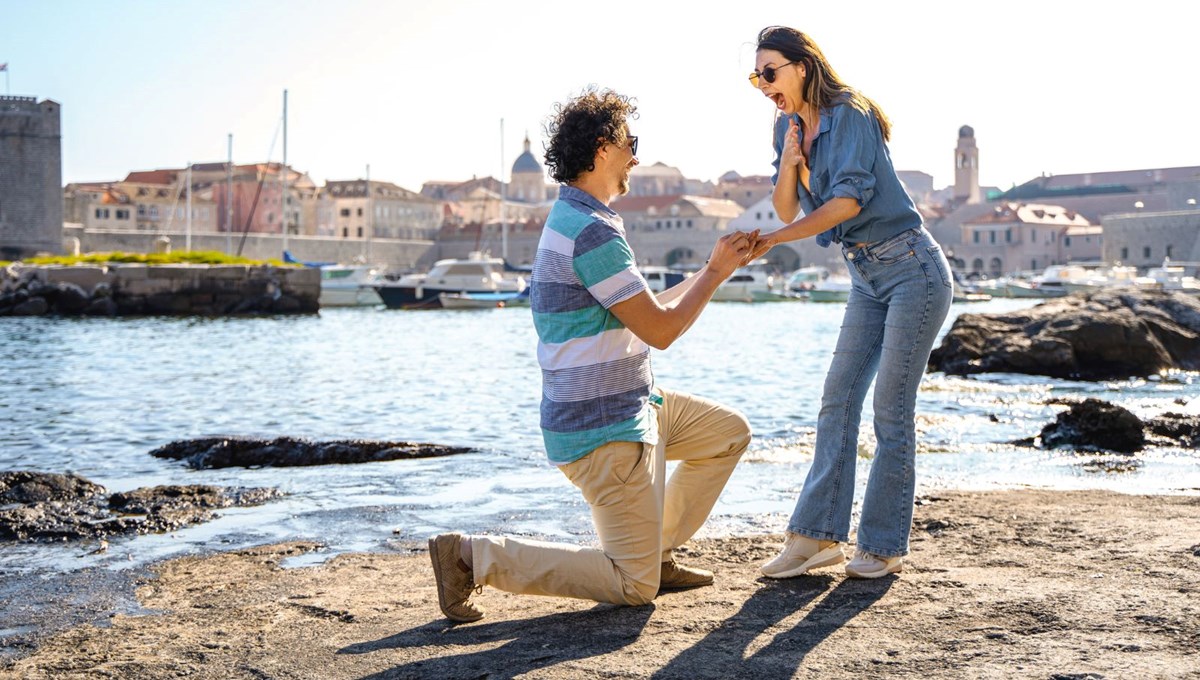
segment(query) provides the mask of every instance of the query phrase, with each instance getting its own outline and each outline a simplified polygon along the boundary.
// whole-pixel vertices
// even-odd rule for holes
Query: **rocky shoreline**
[[[3,642],[18,653],[0,663],[2,678],[324,678],[572,678],[885,677],[1200,678],[1200,538],[1185,528],[1200,526],[1200,497],[1130,496],[1110,492],[1031,490],[945,494],[918,502],[911,551],[902,575],[873,581],[849,580],[836,568],[781,582],[759,578],[756,566],[774,553],[779,536],[752,536],[696,541],[680,549],[679,559],[717,571],[713,587],[660,595],[650,607],[627,608],[554,598],[510,595],[486,588],[479,600],[489,614],[478,623],[452,627],[438,612],[427,556],[420,545],[395,545],[391,553],[343,554],[318,567],[283,568],[284,559],[317,549],[311,542],[276,545],[160,563],[136,590],[137,605],[115,612],[100,625],[88,621],[51,633],[29,632]],[[10,626],[36,630],[37,617],[19,610]]]

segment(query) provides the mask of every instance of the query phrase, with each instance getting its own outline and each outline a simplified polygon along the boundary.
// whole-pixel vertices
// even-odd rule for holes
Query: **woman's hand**
[[[805,160],[801,150],[799,138],[799,130],[794,118],[789,117],[788,128],[784,136],[780,164],[780,168],[802,168]]]

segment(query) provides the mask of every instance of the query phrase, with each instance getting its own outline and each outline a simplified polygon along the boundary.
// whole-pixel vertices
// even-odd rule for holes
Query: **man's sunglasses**
[[[753,87],[760,88],[760,78],[769,84],[774,83],[776,79],[778,70],[784,66],[799,63],[795,61],[791,61],[777,66],[768,66],[763,68],[762,71],[752,71],[749,76],[749,80]]]
[[[632,155],[636,156],[638,147],[638,137],[633,135],[628,135],[627,137]]]

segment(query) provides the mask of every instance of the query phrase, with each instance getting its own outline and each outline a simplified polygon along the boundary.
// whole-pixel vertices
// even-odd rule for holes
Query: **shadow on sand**
[[[453,626],[442,619],[378,640],[351,645],[340,650],[338,654],[364,654],[390,649],[412,649],[424,647],[437,656],[404,664],[382,672],[365,676],[362,680],[413,678],[470,678],[509,679],[563,662],[606,654],[631,644],[638,639],[654,611],[654,607],[619,607],[611,605],[598,605],[589,610],[549,615],[531,619]],[[474,646],[506,640],[506,642],[482,651],[453,654],[454,645]]]
[[[813,576],[782,581],[760,580],[763,586],[750,597],[739,611],[724,621],[708,635],[678,655],[652,676],[657,679],[750,677],[755,678],[790,678],[795,674],[806,655],[834,632],[883,597],[897,579],[893,576],[872,580],[837,579],[832,576]],[[818,599],[822,594],[826,595],[792,628],[778,633],[764,646],[747,656],[751,644],[765,632]]]

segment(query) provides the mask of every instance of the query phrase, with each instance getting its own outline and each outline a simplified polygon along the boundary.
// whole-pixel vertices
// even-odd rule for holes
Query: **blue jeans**
[[[874,425],[877,444],[863,503],[857,539],[857,548],[883,557],[907,555],[915,489],[915,401],[934,341],[951,305],[952,289],[949,266],[943,252],[927,231],[918,227],[881,241],[861,246],[842,246],[853,284],[832,363],[825,382],[817,428],[814,459],[788,527],[792,532],[820,540],[848,541],[856,466],[858,432],[863,402],[871,382],[877,376],[874,398]]]

